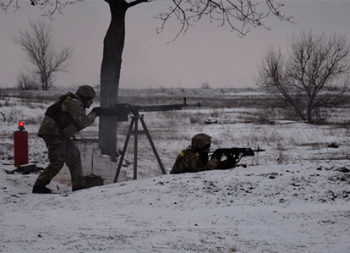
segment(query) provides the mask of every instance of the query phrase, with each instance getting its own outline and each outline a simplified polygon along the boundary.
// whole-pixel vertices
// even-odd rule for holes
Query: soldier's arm
[[[83,105],[78,99],[72,99],[68,101],[67,106],[67,110],[70,115],[77,126],[81,128],[82,129],[92,124],[98,115],[94,112],[91,112],[87,115],[86,115],[84,106]]]
[[[217,169],[218,166],[220,162],[217,158],[214,157],[210,159],[204,167],[204,170],[213,170]]]
[[[209,160],[205,166],[201,161],[200,161],[198,157],[196,157],[192,164],[192,168],[193,172],[196,172],[210,170],[215,170],[218,166],[220,162],[218,159],[214,158]]]

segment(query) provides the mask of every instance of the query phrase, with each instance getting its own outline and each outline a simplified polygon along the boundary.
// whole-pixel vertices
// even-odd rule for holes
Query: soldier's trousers
[[[80,153],[78,149],[75,145],[73,141],[58,137],[54,136],[42,136],[45,142],[48,149],[48,156],[50,163],[38,177],[35,183],[36,186],[45,186],[49,184],[53,177],[55,177],[63,167],[65,162],[69,169],[71,177],[72,184],[72,188],[78,188],[84,185],[84,183]]]

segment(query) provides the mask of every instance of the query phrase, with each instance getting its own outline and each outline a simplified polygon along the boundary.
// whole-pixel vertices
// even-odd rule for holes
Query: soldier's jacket
[[[65,95],[68,97],[61,105],[61,110],[68,113],[72,120],[72,124],[63,129],[60,129],[55,120],[49,116],[45,116],[41,125],[39,129],[38,135],[42,137],[42,136],[46,135],[55,136],[62,136],[68,138],[73,136],[79,131],[84,128],[85,128],[93,123],[97,116],[96,112],[90,112],[87,116],[85,112],[85,108],[83,104],[74,94],[69,92]]]
[[[208,161],[205,165],[202,162],[199,158],[199,154],[190,146],[186,149],[181,151],[177,158],[175,163],[170,173],[171,174],[176,174],[190,172],[196,172],[209,170],[213,170],[217,169],[220,163],[220,161],[214,157]]]

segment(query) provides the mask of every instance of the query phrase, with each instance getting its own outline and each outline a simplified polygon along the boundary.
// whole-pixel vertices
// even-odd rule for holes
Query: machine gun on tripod
[[[118,179],[121,168],[125,155],[127,147],[131,134],[135,135],[134,136],[134,179],[137,179],[137,161],[138,139],[138,134],[146,134],[159,165],[163,174],[166,174],[166,172],[156,149],[150,134],[144,120],[144,115],[140,115],[140,112],[168,111],[181,110],[185,107],[199,107],[202,105],[199,103],[191,104],[187,104],[185,97],[183,103],[184,104],[176,104],[154,105],[142,105],[122,104],[118,104],[114,107],[110,108],[102,108],[102,115],[107,116],[117,116],[118,121],[128,121],[128,115],[132,113],[131,121],[119,162],[114,180],[114,183],[116,183]],[[143,127],[143,131],[138,129],[138,121],[140,121]]]

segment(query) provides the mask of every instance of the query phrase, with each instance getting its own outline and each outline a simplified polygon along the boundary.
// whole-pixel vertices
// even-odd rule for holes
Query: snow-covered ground
[[[275,120],[275,124],[265,125],[252,122],[252,117],[259,114],[259,108],[190,108],[182,111],[145,113],[145,120],[167,172],[169,172],[179,151],[190,143],[190,139],[195,133],[204,132],[214,137],[212,149],[223,147],[259,147],[267,150],[254,157],[244,157],[241,163],[247,164],[247,168],[240,167],[224,171],[210,171],[192,174],[172,175],[162,175],[152,151],[146,138],[139,138],[138,180],[106,185],[72,193],[69,186],[61,179],[70,175],[63,174],[48,186],[58,194],[44,195],[31,194],[31,189],[38,174],[6,174],[4,170],[14,170],[12,134],[16,129],[18,121],[22,119],[27,122],[26,129],[29,133],[29,145],[30,161],[44,168],[48,161],[43,141],[36,134],[47,104],[39,101],[29,102],[9,97],[0,101],[0,160],[0,252],[28,252],[32,253],[57,252],[254,252],[283,252],[350,253],[350,191],[349,130],[335,125],[316,126],[298,122]],[[78,138],[97,138],[98,122],[84,130]],[[122,168],[130,176],[133,172],[132,141],[126,156],[127,163]],[[128,122],[120,123],[118,139],[120,149],[125,139]],[[206,125],[203,120],[213,117],[218,120],[218,124]],[[254,91],[244,91],[245,95],[254,96]],[[207,92],[202,100],[216,92]],[[342,109],[339,115],[348,113]],[[225,92],[239,96],[236,92]]]

